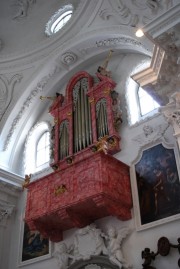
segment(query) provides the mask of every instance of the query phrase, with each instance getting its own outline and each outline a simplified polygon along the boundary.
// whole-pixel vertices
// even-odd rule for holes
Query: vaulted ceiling
[[[113,55],[112,59],[121,61],[125,55],[131,54],[136,55],[142,55],[142,58],[147,59],[152,56],[153,48],[153,41],[145,35],[141,40],[135,36],[135,32],[139,27],[143,27],[148,34],[161,44],[165,44],[163,37],[164,28],[171,32],[171,29],[176,32],[171,43],[175,43],[179,46],[179,26],[177,26],[179,18],[179,0],[112,0],[95,0],[91,1],[85,0],[72,0],[69,2],[65,0],[53,0],[49,1],[41,0],[5,0],[0,2],[0,132],[0,157],[1,161],[0,165],[2,168],[9,169],[16,172],[22,169],[17,168],[17,156],[21,150],[28,132],[36,122],[40,120],[44,112],[48,112],[48,106],[47,102],[40,103],[39,98],[40,95],[52,95],[56,92],[63,92],[68,81],[72,75],[76,72],[87,68],[94,73],[97,66],[103,62],[109,50],[113,49]],[[72,18],[63,29],[50,37],[45,34],[46,24],[59,8],[70,2],[74,7],[74,12]],[[164,14],[168,13],[166,20]],[[169,41],[167,36],[166,43]]]

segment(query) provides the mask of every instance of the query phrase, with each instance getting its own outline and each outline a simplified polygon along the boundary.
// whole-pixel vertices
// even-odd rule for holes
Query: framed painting
[[[179,163],[179,158],[174,148],[167,148],[162,145],[164,144],[157,144],[150,148],[143,151],[141,157],[131,168],[131,181],[133,198],[134,210],[136,229],[140,230],[180,218],[180,186],[179,173],[177,163]]]
[[[46,238],[41,235],[38,231],[34,230],[30,230],[27,224],[27,223],[24,222],[24,224],[22,228],[21,237],[20,247],[19,264],[21,266],[28,264],[46,259],[51,257],[51,242]]]

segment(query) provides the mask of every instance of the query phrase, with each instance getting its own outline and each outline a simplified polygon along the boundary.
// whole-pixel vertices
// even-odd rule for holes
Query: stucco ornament
[[[5,202],[1,201],[0,202],[0,226],[3,225],[1,226],[6,226],[6,222],[7,220],[12,214],[15,207],[14,205],[11,205]]]
[[[59,269],[65,269],[69,266],[76,262],[81,260],[85,261],[89,261],[92,257],[97,256],[107,256],[113,265],[117,265],[120,269],[125,268],[129,269],[131,267],[126,261],[123,255],[122,250],[122,244],[123,240],[130,232],[129,228],[125,227],[117,231],[114,227],[108,227],[107,234],[103,233],[101,229],[97,228],[95,224],[91,224],[87,226],[78,230],[75,234],[73,242],[73,245],[68,248],[65,242],[58,243],[58,249],[53,256],[57,259],[58,263]],[[85,267],[92,266],[100,267],[99,266],[92,264]]]
[[[18,10],[16,14],[13,18],[13,19],[17,19],[26,17],[27,16],[29,7],[37,1],[35,0],[17,0],[16,5],[18,6]]]
[[[122,268],[132,268],[132,266],[128,264],[123,255],[122,250],[122,245],[121,247],[124,238],[130,233],[130,229],[126,227],[117,232],[115,228],[113,227],[109,227],[108,232],[108,247],[107,245],[108,251],[108,255],[111,262],[116,265],[121,269]]]
[[[63,54],[62,53],[61,59],[62,63],[67,64],[65,65],[70,65],[77,61],[77,55],[71,52],[67,52]]]
[[[175,134],[180,133],[180,92],[176,92],[171,96],[170,101],[166,106],[160,108],[160,110],[164,115],[168,122],[173,125],[175,132]]]
[[[167,123],[163,123],[165,124],[160,124],[156,126],[152,126],[148,124],[145,124],[142,128],[141,134],[138,135],[131,140],[136,141],[140,146],[150,144],[156,141],[161,139],[165,141],[167,140],[166,134],[167,128],[168,130],[169,124]]]
[[[107,255],[108,253],[107,248],[106,248],[104,239],[107,238],[105,234],[93,224],[90,225],[85,227],[78,230],[75,235],[74,240],[74,261],[82,259],[85,260],[89,259],[92,255],[100,255],[102,254]]]
[[[62,242],[58,244],[58,250],[53,253],[53,255],[56,259],[59,267],[59,269],[66,269],[70,263],[70,258],[73,258],[73,256],[68,253],[70,253],[70,249],[68,249],[67,245],[63,242]]]

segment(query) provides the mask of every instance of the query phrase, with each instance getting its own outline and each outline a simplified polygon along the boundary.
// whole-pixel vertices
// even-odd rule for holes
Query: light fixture
[[[135,34],[137,37],[141,37],[144,36],[144,33],[142,29],[138,29]]]

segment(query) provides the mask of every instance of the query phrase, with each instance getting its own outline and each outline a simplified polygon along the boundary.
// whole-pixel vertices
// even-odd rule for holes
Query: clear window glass
[[[65,12],[58,18],[56,20],[52,25],[51,28],[51,32],[54,33],[58,32],[70,19],[72,15],[72,11],[69,11]]]
[[[152,96],[151,96],[144,90],[140,87],[139,86],[138,93],[139,103],[141,116],[143,116],[147,114],[160,106],[153,98]]]
[[[66,23],[71,19],[73,12],[73,5],[69,4],[67,5],[63,6],[50,18],[51,19],[47,22],[45,32],[47,36],[50,36],[56,33],[65,26]]]
[[[40,138],[37,144],[36,153],[36,167],[39,167],[48,162],[49,162],[50,148],[50,136],[49,132],[45,132]]]
[[[127,100],[128,115],[129,119],[128,120],[130,125],[134,125],[135,124],[141,120],[146,118],[148,116],[153,116],[156,112],[157,114],[157,108],[161,106],[154,100],[152,96],[147,93],[146,91],[139,87],[139,85],[132,79],[130,79],[128,84],[126,96]]]

